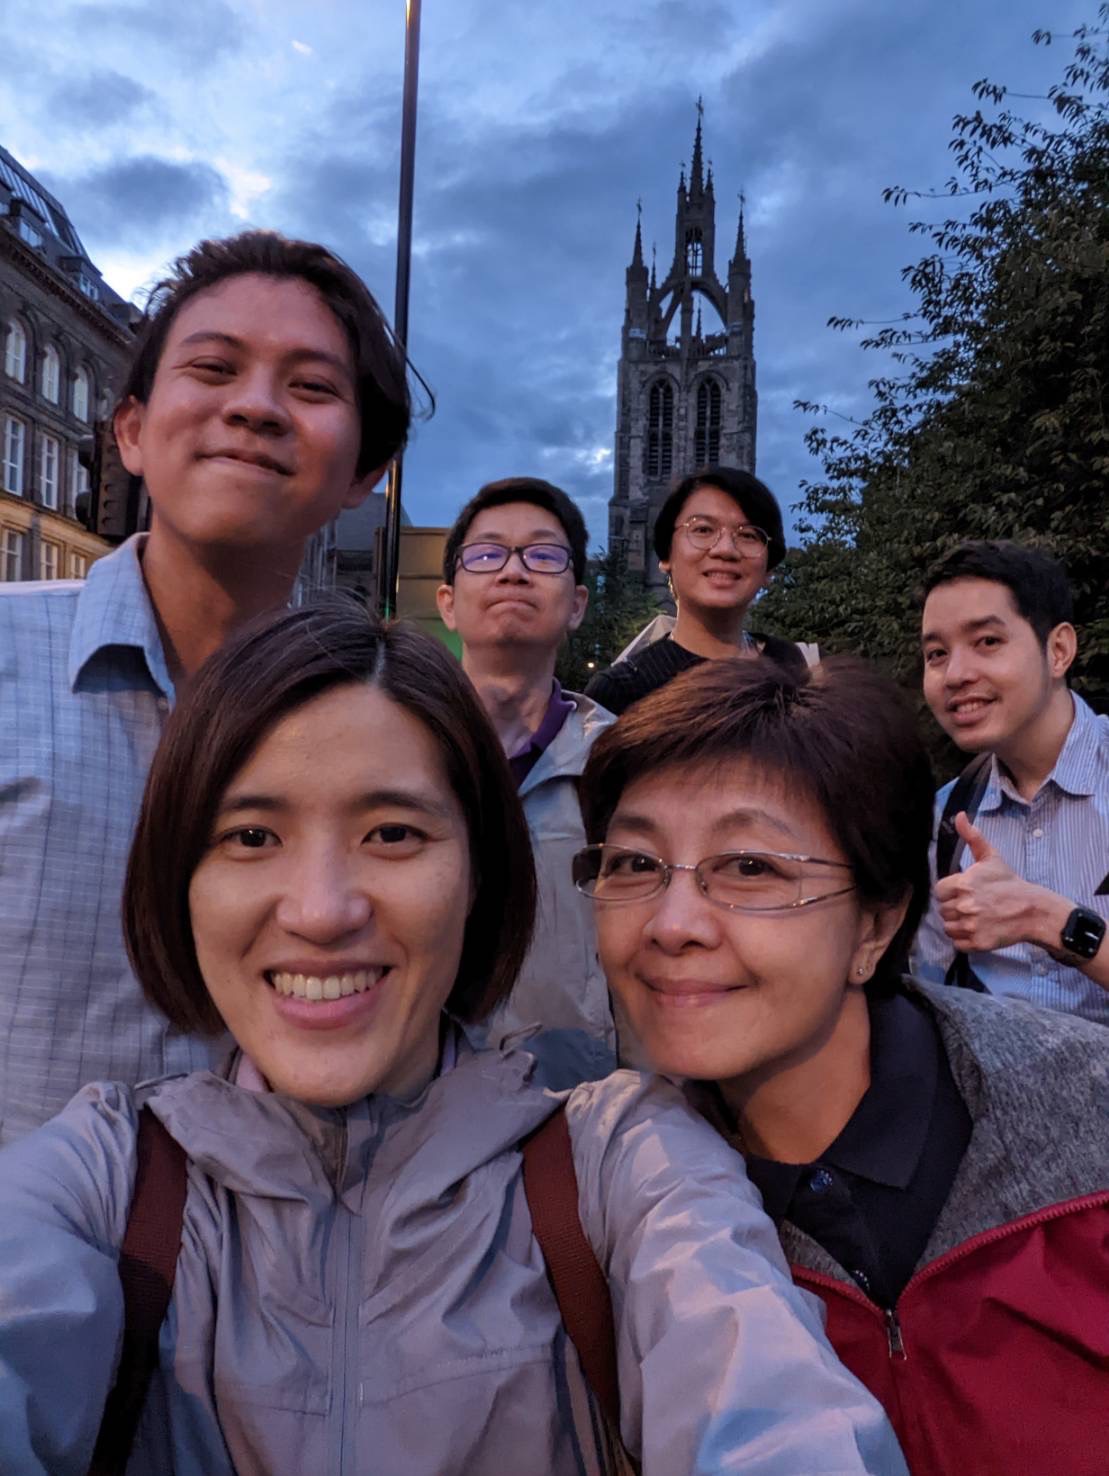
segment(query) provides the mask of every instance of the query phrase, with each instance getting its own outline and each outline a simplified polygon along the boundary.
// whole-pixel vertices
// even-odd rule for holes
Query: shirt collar
[[[111,554],[96,561],[91,567],[80,592],[69,647],[68,678],[71,690],[75,690],[84,670],[101,651],[111,648],[130,648],[141,652],[151,679],[166,699],[172,702],[176,691],[169,673],[155,614],[141,571],[141,557],[147,534],[137,534],[130,538]]]
[[[871,1032],[871,1081],[849,1122],[818,1161],[873,1182],[904,1190],[914,1176],[926,1144],[938,1080],[940,1047],[936,1031],[927,1014],[903,995],[869,1001]],[[787,1164],[748,1156],[749,1176],[761,1193],[767,1214],[777,1223],[784,1219],[802,1176],[810,1172],[812,1165]]]
[[[1089,797],[1096,792],[1099,774],[1099,755],[1102,727],[1098,718],[1081,697],[1071,692],[1074,714],[1069,731],[1054,766],[1041,787],[1053,782],[1062,791],[1076,797]],[[1023,804],[1027,803],[1017,795],[1010,782],[1002,773],[996,753],[991,760],[990,775],[979,806],[979,813],[999,810],[1006,795]]]

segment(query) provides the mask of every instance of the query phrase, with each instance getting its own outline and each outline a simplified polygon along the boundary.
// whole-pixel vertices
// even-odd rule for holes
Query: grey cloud
[[[176,61],[200,64],[219,54],[239,50],[244,43],[246,30],[241,18],[226,0],[185,0],[181,3],[168,3],[164,0],[140,0],[136,4],[115,3],[111,0],[100,0],[96,3],[75,6],[70,15],[87,35],[106,33],[132,43],[137,40],[154,45]]]
[[[44,182],[62,199],[82,234],[90,240],[160,239],[163,232],[187,226],[197,230],[205,229],[209,221],[218,218],[222,224],[228,193],[225,179],[211,166],[197,162],[181,164],[151,156],[140,156],[95,170],[76,179],[58,180],[44,174]]]
[[[48,111],[53,123],[83,129],[92,127],[105,128],[128,119],[140,108],[155,101],[155,93],[131,78],[113,70],[104,69],[70,78],[54,87],[49,97]]]

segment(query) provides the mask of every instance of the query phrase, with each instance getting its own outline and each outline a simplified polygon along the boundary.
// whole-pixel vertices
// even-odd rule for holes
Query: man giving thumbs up
[[[1076,648],[1069,586],[1059,564],[1038,551],[1003,542],[963,544],[951,552],[926,575],[922,636],[925,698],[940,725],[966,753],[991,755],[974,818],[961,811],[954,816],[956,854],[934,887],[933,901],[914,950],[913,972],[926,981],[944,980],[957,951],[968,956],[974,977],[990,992],[1072,1012],[1109,1025],[1109,944],[1103,943],[1109,911],[1109,718],[1097,716],[1066,684]],[[953,785],[937,795],[937,820],[944,815]]]

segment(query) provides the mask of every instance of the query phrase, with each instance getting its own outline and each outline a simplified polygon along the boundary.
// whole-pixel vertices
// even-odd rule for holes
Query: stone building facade
[[[677,193],[673,263],[661,284],[653,262],[649,275],[643,253],[641,221],[637,223],[632,260],[626,272],[626,303],[618,376],[613,495],[609,507],[609,548],[625,552],[630,570],[663,599],[667,584],[651,548],[654,520],[674,482],[703,464],[722,463],[754,471],[757,404],[753,343],[754,309],[741,203],[734,249],[723,281],[716,270],[715,190],[711,164],[704,169],[700,104],[688,184],[683,166]]]
[[[109,414],[130,349],[135,309],[104,283],[61,204],[9,153],[0,147],[0,580],[83,577],[91,563],[112,545],[94,532],[96,512],[89,471],[97,428]],[[140,513],[136,507],[130,511],[131,527],[120,525],[118,537],[131,531]]]

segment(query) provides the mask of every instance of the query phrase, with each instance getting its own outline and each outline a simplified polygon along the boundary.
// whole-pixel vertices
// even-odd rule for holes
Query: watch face
[[[1077,908],[1070,914],[1061,936],[1062,944],[1066,950],[1084,960],[1090,960],[1096,956],[1106,931],[1106,923],[1098,914],[1084,908]]]

